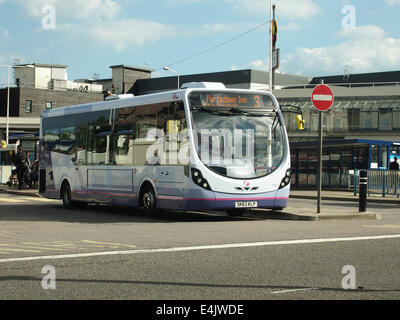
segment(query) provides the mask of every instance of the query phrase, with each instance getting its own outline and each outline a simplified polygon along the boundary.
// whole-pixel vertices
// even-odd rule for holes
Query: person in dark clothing
[[[37,185],[38,181],[38,160],[35,160],[32,165],[32,167],[29,181],[30,187],[35,187]]]
[[[27,182],[27,159],[26,155],[23,150],[23,146],[19,145],[17,151],[18,151],[14,158],[14,163],[16,167],[17,172],[18,184],[18,189],[21,190],[26,182]]]
[[[396,157],[394,157],[394,161],[392,162],[390,162],[389,169],[390,170],[399,170],[399,163],[397,162],[398,158]]]

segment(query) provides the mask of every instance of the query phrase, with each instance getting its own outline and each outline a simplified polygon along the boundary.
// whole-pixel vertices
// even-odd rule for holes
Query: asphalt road
[[[164,213],[157,217],[145,217],[140,210],[102,206],[91,206],[84,210],[65,210],[58,201],[0,194],[0,300],[70,299],[75,300],[97,299],[116,300],[263,300],[307,300],[358,299],[379,300],[400,298],[400,210],[397,204],[369,204],[369,210],[382,214],[382,220],[287,221],[266,218],[261,212],[234,219],[222,214],[194,213]],[[324,209],[349,210],[358,204],[324,201]],[[315,201],[294,199],[289,202],[290,207],[315,208]],[[44,265],[54,267],[55,283],[48,277],[54,274],[48,269],[43,270]]]

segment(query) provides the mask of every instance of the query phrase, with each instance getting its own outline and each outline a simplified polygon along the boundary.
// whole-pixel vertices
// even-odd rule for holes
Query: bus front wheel
[[[149,186],[145,186],[142,192],[141,193],[141,204],[144,210],[147,215],[151,215],[155,214],[155,207],[156,209],[155,200],[155,194],[153,188]]]

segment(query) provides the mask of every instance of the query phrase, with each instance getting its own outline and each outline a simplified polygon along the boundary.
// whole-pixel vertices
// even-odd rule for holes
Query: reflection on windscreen
[[[198,109],[192,111],[193,126],[197,154],[203,162],[212,170],[224,176],[235,178],[246,179],[254,178],[264,176],[276,169],[283,157],[283,139],[282,128],[276,116],[277,115],[265,115],[236,112],[224,112]]]

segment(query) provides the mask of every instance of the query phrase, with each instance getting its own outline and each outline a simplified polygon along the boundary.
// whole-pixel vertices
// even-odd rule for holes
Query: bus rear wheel
[[[71,209],[73,206],[73,202],[71,196],[71,190],[70,186],[68,182],[64,182],[61,189],[61,197],[63,204],[64,208]]]
[[[70,186],[68,182],[64,182],[61,189],[61,197],[63,204],[64,208],[69,209],[75,209],[82,208],[82,209],[86,208],[88,204],[85,202],[81,202],[73,201],[71,195],[71,190]]]

